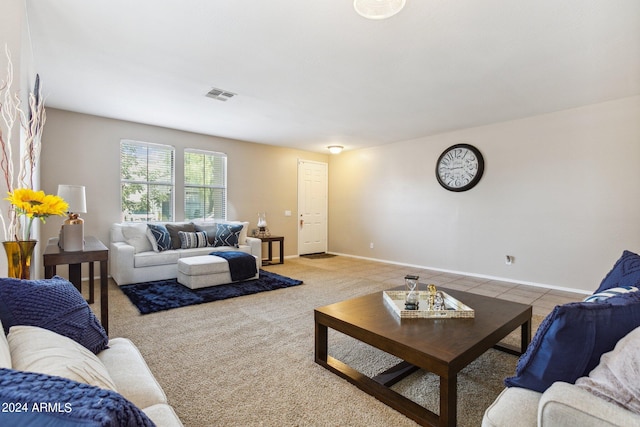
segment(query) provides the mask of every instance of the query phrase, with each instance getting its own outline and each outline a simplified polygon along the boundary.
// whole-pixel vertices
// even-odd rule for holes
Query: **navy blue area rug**
[[[304,282],[273,273],[260,270],[258,279],[192,290],[178,283],[176,279],[172,279],[125,285],[119,287],[137,308],[142,315],[186,306],[199,304],[273,290],[300,285]]]

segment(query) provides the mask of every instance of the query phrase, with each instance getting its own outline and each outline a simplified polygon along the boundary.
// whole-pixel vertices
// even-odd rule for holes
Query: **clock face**
[[[479,181],[482,176],[484,168],[484,161],[481,153],[474,147],[468,144],[457,144],[446,149],[439,158],[436,165],[436,176],[439,183],[447,190],[459,192],[468,190],[474,187]]]

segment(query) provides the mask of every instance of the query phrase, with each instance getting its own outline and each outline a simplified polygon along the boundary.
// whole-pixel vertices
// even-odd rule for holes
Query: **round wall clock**
[[[446,149],[439,157],[436,166],[436,176],[439,183],[447,190],[458,192],[466,191],[474,187],[480,180],[482,176],[484,168],[484,160],[479,150],[473,146],[468,144],[456,144]]]

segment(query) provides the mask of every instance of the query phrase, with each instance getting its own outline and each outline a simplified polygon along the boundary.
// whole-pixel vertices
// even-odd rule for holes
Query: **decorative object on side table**
[[[44,224],[46,217],[53,215],[63,215],[69,205],[60,197],[53,195],[47,195],[42,191],[37,191],[22,188],[14,190],[6,200],[9,200],[14,209],[16,217],[24,216],[23,236],[21,240],[15,235],[16,240],[3,242],[7,254],[8,266],[8,276],[23,279],[30,279],[30,271],[31,259],[37,240],[31,240],[31,232],[33,220],[38,217]]]
[[[68,208],[67,212],[68,216],[61,228],[59,236],[58,244],[61,249],[68,252],[80,251],[84,250],[84,220],[79,217],[78,213],[87,213],[86,202],[85,187],[78,185],[58,185],[58,196],[63,198],[68,204]]]
[[[254,232],[254,237],[262,238],[265,237],[269,237],[270,233],[267,227],[266,214],[267,213],[259,213],[258,216],[258,220],[257,225],[258,229]]]
[[[57,213],[58,208],[62,209],[61,200],[53,199],[42,192],[34,192],[36,168],[40,153],[40,140],[46,117],[40,89],[39,76],[36,74],[34,92],[28,95],[28,112],[21,109],[21,99],[17,93],[12,93],[13,75],[13,67],[9,50],[5,47],[7,62],[7,76],[0,86],[0,148],[0,164],[7,193],[11,203],[7,208],[3,203],[0,207],[0,220],[4,234],[4,244],[8,258],[8,276],[20,278],[29,278],[30,272],[31,255],[37,241],[31,239],[31,227],[34,218],[39,218],[44,222],[46,217]],[[17,124],[22,129],[21,140],[14,144],[12,138],[20,133],[13,127]]]

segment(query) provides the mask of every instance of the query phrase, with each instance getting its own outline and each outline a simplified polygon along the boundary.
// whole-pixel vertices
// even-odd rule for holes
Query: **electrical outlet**
[[[290,217],[292,214],[290,210],[285,210],[284,212],[284,216],[286,217]]]
[[[505,257],[505,261],[506,265],[511,265],[514,261],[514,257],[510,255],[506,255]]]
[[[369,246],[371,250],[372,249],[374,248],[374,244],[372,241]]]

